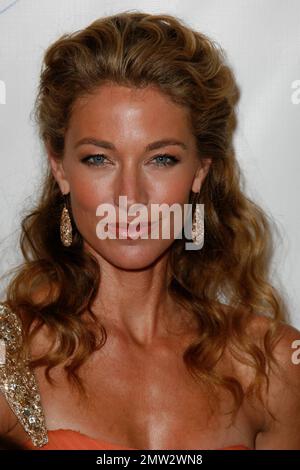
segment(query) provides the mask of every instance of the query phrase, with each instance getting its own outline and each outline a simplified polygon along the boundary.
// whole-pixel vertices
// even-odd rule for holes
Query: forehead
[[[84,137],[88,135],[99,135],[106,138],[117,134],[119,139],[123,136],[131,137],[135,136],[149,138],[159,135],[163,137],[165,134],[174,136],[179,135],[183,138],[188,136],[190,132],[188,117],[188,109],[175,103],[164,93],[152,86],[141,89],[111,84],[105,84],[96,89],[93,93],[77,99],[73,108],[68,131],[70,138]]]

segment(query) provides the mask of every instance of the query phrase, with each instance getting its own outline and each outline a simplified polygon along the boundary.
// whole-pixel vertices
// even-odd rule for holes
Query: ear
[[[201,187],[206,176],[209,170],[212,160],[213,159],[207,158],[202,158],[193,181],[192,190],[192,191],[196,193],[200,192]]]
[[[59,186],[62,193],[63,194],[68,194],[70,191],[70,186],[65,174],[65,172],[63,166],[63,160],[54,153],[49,143],[48,142],[45,144],[47,155],[53,175]]]

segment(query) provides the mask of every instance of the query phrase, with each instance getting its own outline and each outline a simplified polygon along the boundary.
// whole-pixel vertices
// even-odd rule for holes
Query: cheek
[[[79,232],[86,238],[93,236],[96,236],[96,226],[99,218],[96,214],[97,208],[99,204],[107,202],[107,188],[104,188],[102,184],[96,183],[89,180],[85,180],[84,178],[80,178],[71,180],[71,201],[73,218]]]
[[[74,211],[84,211],[90,213],[92,212],[95,216],[97,206],[103,202],[106,202],[105,199],[107,200],[107,188],[103,187],[103,184],[98,184],[94,182],[89,180],[85,180],[81,178],[80,180],[75,180],[71,182],[71,189],[72,207]]]
[[[181,174],[167,181],[162,184],[157,184],[153,189],[153,193],[151,196],[151,200],[162,203],[170,204],[176,203],[183,204],[188,202],[192,184],[191,176],[182,172]]]

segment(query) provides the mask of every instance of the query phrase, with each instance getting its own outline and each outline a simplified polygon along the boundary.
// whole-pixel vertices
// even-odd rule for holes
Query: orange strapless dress
[[[48,436],[48,443],[41,447],[34,446],[30,438],[23,443],[23,448],[30,450],[141,450],[132,448],[126,447],[90,437],[77,431],[65,429],[58,429],[56,430],[50,430],[47,432]],[[252,450],[252,449],[242,444],[237,445],[231,445],[217,450]]]

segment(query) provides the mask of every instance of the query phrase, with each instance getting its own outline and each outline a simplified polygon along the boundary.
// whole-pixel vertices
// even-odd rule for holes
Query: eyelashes
[[[150,161],[156,160],[158,162],[157,166],[160,167],[165,167],[174,166],[179,160],[175,156],[168,154],[160,154],[156,156]],[[81,161],[85,164],[89,166],[93,166],[100,167],[105,165],[104,161],[99,159],[106,159],[105,155],[101,154],[96,154],[94,155],[90,155],[86,157],[84,157]],[[160,159],[164,159],[162,158],[169,159],[168,163],[167,164],[165,159],[163,163]]]
[[[169,163],[162,163],[160,162],[158,166],[172,166],[176,164],[179,160],[175,157],[171,155],[167,154],[160,154],[153,158],[151,161],[154,160],[161,158],[167,158],[169,159]]]
[[[99,166],[97,165],[96,165],[89,160],[91,159],[101,157],[102,159],[103,155],[102,154],[98,154],[96,155],[91,155],[86,157],[81,160],[84,163],[90,166]],[[97,160],[98,162],[100,161],[98,160]],[[103,164],[102,162],[101,164]]]

